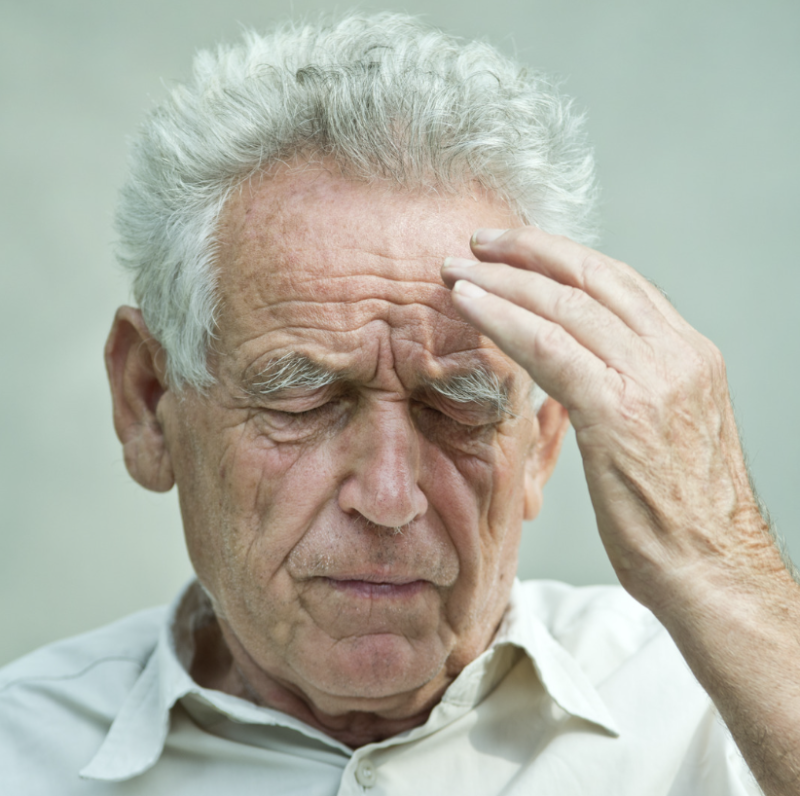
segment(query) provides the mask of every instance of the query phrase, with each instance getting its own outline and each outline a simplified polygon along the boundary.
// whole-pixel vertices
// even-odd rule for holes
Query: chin
[[[308,673],[308,679],[321,691],[333,697],[367,700],[383,700],[408,694],[422,688],[434,679],[444,668],[446,656],[437,640],[409,642],[406,638],[388,633],[380,633],[361,636],[338,641],[325,656],[317,656],[316,663]]]

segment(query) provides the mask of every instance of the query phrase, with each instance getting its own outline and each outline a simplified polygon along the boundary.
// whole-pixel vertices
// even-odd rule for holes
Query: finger
[[[598,406],[607,405],[606,393],[619,393],[623,378],[581,345],[561,326],[520,307],[504,298],[497,296],[466,280],[458,280],[450,296],[457,311],[528,372],[536,384],[571,412],[584,416],[575,426],[584,425],[591,420],[586,415]]]
[[[660,291],[629,266],[562,236],[553,236],[533,226],[509,230],[485,243],[481,243],[481,229],[474,235],[470,246],[478,259],[487,262],[501,262],[528,270],[536,270],[560,282],[583,290],[619,316],[628,326],[639,334],[649,336],[660,336],[666,323],[682,333],[691,328]]]
[[[447,258],[442,271],[445,284],[452,285],[460,279],[466,280],[537,315],[562,327],[581,345],[610,367],[632,376],[642,368],[643,362],[652,360],[648,344],[617,316],[582,290],[568,285],[564,285],[536,272],[525,271],[503,264],[486,265],[456,258]]]

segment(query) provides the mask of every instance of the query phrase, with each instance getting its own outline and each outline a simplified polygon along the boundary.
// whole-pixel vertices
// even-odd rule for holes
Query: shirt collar
[[[567,713],[584,719],[601,727],[614,736],[619,736],[619,729],[609,710],[577,661],[552,635],[542,621],[525,605],[519,580],[515,580],[508,608],[492,646],[507,644],[516,645],[525,651],[534,667],[544,687],[559,707]]]
[[[220,692],[202,688],[191,677],[188,671],[194,651],[193,631],[213,616],[210,602],[197,581],[192,580],[173,603],[161,628],[157,644],[134,686],[124,701],[99,750],[80,774],[85,780],[122,781],[143,773],[152,767],[162,754],[169,729],[170,710],[180,700],[187,697],[198,701],[205,707],[246,723],[279,725],[299,731],[350,754],[350,749],[291,716]],[[520,648],[529,658],[546,690],[559,707],[567,713],[595,724],[614,736],[620,735],[614,719],[577,662],[553,637],[542,622],[525,607],[520,583],[515,581],[505,618],[490,648],[465,668],[448,689],[434,712],[446,712],[456,706],[467,709],[477,704],[502,678],[508,670],[508,648]],[[418,734],[423,728],[409,732],[409,738]]]

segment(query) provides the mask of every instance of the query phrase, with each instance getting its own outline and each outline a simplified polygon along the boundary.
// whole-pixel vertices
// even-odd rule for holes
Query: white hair
[[[546,78],[528,72],[484,42],[463,42],[405,15],[384,13],[372,16],[352,14],[331,25],[284,25],[266,36],[247,31],[243,43],[197,53],[191,82],[174,87],[165,101],[150,113],[132,147],[129,178],[118,205],[119,261],[133,273],[134,295],[150,331],[167,352],[167,374],[172,386],[202,389],[214,381],[206,364],[216,326],[215,235],[221,212],[234,186],[287,160],[318,155],[332,158],[350,177],[370,182],[381,181],[411,189],[430,187],[447,194],[475,182],[502,199],[526,223],[588,243],[593,240],[596,193],[592,152],[583,137],[582,117]]]

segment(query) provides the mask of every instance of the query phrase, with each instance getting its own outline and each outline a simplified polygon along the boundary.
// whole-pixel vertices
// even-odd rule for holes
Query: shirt
[[[431,794],[541,794],[547,796],[741,796],[761,793],[713,706],[662,627],[650,613],[616,587],[572,587],[556,582],[516,582],[501,626],[490,648],[466,667],[447,689],[425,724],[388,739],[353,750],[289,715],[196,684],[190,676],[194,629],[213,617],[206,595],[193,581],[169,608],[144,611],[99,630],[46,647],[0,670],[0,792],[5,796],[76,796],[301,794],[305,796]]]

